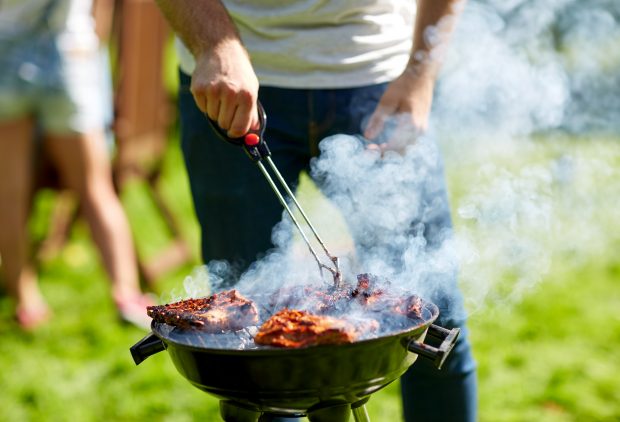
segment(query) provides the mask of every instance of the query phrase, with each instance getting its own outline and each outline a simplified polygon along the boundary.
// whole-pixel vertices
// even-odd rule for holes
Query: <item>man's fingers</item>
[[[217,84],[210,84],[203,87],[196,82],[190,89],[194,97],[197,107],[219,126],[218,127],[227,132],[228,136],[236,138],[244,135],[251,129],[259,129],[259,123],[256,102],[256,95],[249,90],[239,90]]]
[[[372,140],[378,137],[383,130],[387,119],[396,112],[396,104],[383,97],[372,114],[364,131],[364,135],[367,139]]]
[[[222,96],[220,100],[220,106],[217,121],[220,128],[229,131],[237,106],[236,102],[234,100],[231,96]]]
[[[250,129],[253,130],[259,130],[260,128],[260,121],[258,117],[258,112],[257,107],[255,102],[252,107],[251,116]]]
[[[234,137],[239,137],[244,135],[252,128],[257,128],[257,109],[255,96],[248,92],[240,92],[235,97],[236,104],[237,106],[229,127],[229,136]]]
[[[220,102],[219,100],[214,98],[210,100],[205,97],[206,101],[206,113],[210,120],[217,121],[219,115],[220,107]]]
[[[383,128],[384,121],[386,115],[380,109],[376,109],[369,119],[368,123],[364,132],[364,136],[368,139],[372,140],[376,138],[379,134]]]
[[[386,149],[386,145],[384,144],[369,143],[367,144],[366,145],[366,149],[370,151],[372,151],[376,153],[380,153],[379,154],[382,158]]]
[[[206,113],[207,113],[207,105],[206,98],[202,95],[195,94],[193,93],[194,100],[197,107],[199,108],[201,112]]]
[[[250,129],[252,122],[252,114],[253,106],[246,104],[241,104],[236,108],[230,127],[228,131],[228,136],[235,138],[240,137],[246,134]]]

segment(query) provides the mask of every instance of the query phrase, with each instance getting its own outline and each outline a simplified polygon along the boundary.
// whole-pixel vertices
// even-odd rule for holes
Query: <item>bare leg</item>
[[[33,121],[28,117],[0,124],[0,255],[2,259],[1,268],[5,279],[7,291],[16,301],[18,322],[25,328],[32,328],[48,318],[49,310],[39,290],[36,276],[28,260],[28,247],[27,224],[32,183],[33,136],[34,128]]]
[[[93,238],[101,254],[105,268],[112,282],[112,293],[116,304],[122,312],[124,307],[137,304],[146,322],[145,299],[140,291],[135,253],[129,225],[120,201],[113,187],[110,162],[106,151],[103,133],[95,132],[86,135],[76,134],[47,136],[46,143],[47,149],[67,186],[78,194],[84,214],[90,226]]]

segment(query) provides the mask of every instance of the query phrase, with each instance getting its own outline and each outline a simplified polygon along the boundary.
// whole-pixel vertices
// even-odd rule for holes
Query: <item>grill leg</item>
[[[341,404],[343,405],[338,405],[321,408],[313,410],[308,412],[307,417],[310,422],[347,422],[351,413],[350,406],[347,404]]]
[[[262,413],[242,407],[237,404],[230,401],[221,400],[219,403],[220,405],[220,414],[222,418],[225,422],[257,422],[261,414]]]
[[[352,408],[353,417],[355,422],[370,422],[370,419],[367,411],[365,407],[365,404],[361,404],[360,406]]]

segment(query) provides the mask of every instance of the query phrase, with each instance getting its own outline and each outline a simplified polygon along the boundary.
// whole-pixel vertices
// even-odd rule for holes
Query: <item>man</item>
[[[249,2],[227,0],[158,0],[160,7],[183,42],[180,49],[181,67],[180,104],[183,148],[197,215],[202,228],[202,254],[205,262],[217,259],[228,260],[240,272],[272,247],[271,230],[281,217],[282,208],[255,167],[240,150],[218,140],[205,118],[205,113],[232,137],[239,137],[258,126],[257,103],[259,97],[268,115],[266,136],[276,164],[289,184],[295,187],[301,170],[308,170],[310,158],[318,154],[318,142],[327,136],[340,133],[363,134],[369,141],[369,148],[401,149],[405,146],[390,139],[380,145],[372,142],[382,137],[385,122],[396,115],[400,128],[421,131],[426,129],[441,52],[451,31],[459,6],[455,0],[418,0],[417,14],[411,1],[302,0]],[[446,421],[473,421],[476,417],[476,392],[475,367],[464,331],[452,357],[441,372],[422,362],[416,363],[401,380],[405,417]],[[449,210],[446,206],[437,224],[450,227]],[[445,326],[464,326],[464,319],[442,320]],[[443,301],[461,306],[459,293]]]

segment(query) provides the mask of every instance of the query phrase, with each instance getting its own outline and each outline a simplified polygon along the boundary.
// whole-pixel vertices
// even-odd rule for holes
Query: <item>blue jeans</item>
[[[248,159],[240,148],[221,141],[212,131],[205,117],[196,106],[189,90],[190,78],[181,72],[179,100],[183,152],[188,172],[195,210],[202,230],[202,257],[205,263],[214,260],[228,260],[239,273],[274,246],[271,241],[271,228],[281,220],[282,208],[255,165]],[[309,90],[261,87],[259,97],[267,113],[267,126],[265,135],[272,153],[273,160],[291,188],[295,188],[298,184],[300,172],[309,169],[310,159],[318,154],[318,142],[328,136],[338,134],[360,134],[364,121],[373,111],[386,86],[382,84],[362,88]],[[401,378],[403,404],[405,420],[468,421],[476,421],[476,370],[466,332],[464,318],[444,319],[439,318],[438,324],[447,328],[461,327],[462,333],[452,353],[440,372],[421,357]],[[431,221],[425,222],[427,229],[424,234],[432,247],[434,234],[451,227],[449,207],[446,198],[445,209]],[[430,299],[441,307],[462,307],[462,299],[455,282],[453,291]],[[443,187],[443,195],[447,198],[442,173],[437,176]],[[237,276],[233,275],[229,281],[231,285]],[[450,312],[455,316],[463,312]]]

